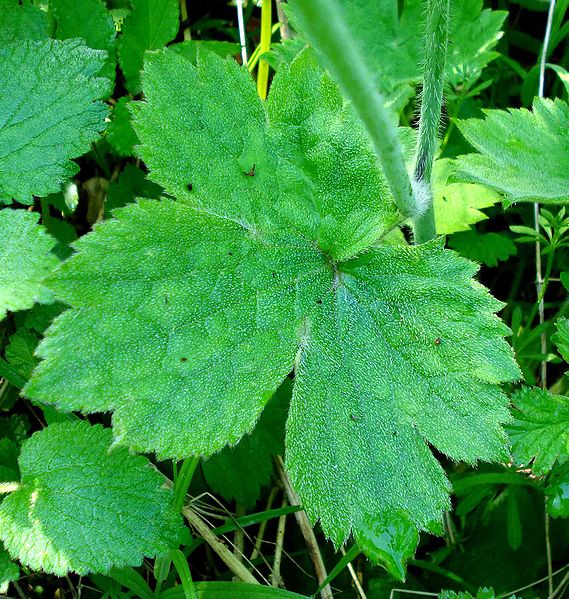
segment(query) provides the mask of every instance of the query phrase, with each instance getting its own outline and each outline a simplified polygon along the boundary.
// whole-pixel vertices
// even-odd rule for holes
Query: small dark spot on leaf
[[[441,344],[441,340],[440,337],[438,337],[434,340],[434,344],[437,346]]]
[[[165,304],[168,304],[169,302],[169,298],[167,294],[166,296],[165,294],[164,299]]]
[[[319,299],[316,300],[317,305],[318,304],[322,304],[323,302],[323,300],[319,298]]]
[[[350,419],[355,422],[361,420],[361,417],[358,416],[354,414],[350,414]]]
[[[187,186],[188,191],[192,191],[193,189],[193,185],[192,183],[188,183]]]
[[[187,362],[188,358],[186,357],[181,357],[180,360],[182,362]]]
[[[233,256],[233,252],[232,251],[228,251],[228,255],[231,256]]]
[[[253,164],[251,168],[248,172],[246,172],[242,173],[246,176],[254,177],[255,173],[256,164]]]
[[[392,434],[394,437],[397,436],[397,432],[395,431],[393,431]]]
[[[276,277],[276,273],[274,272],[272,272],[272,277],[275,278]]]

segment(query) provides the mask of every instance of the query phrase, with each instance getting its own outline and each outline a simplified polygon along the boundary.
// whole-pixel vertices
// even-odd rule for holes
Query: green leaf
[[[371,523],[403,510],[418,528],[440,531],[440,515],[448,506],[449,484],[428,443],[456,461],[501,460],[509,455],[501,423],[509,419],[508,402],[497,384],[520,377],[511,350],[502,338],[509,330],[493,314],[501,307],[473,277],[477,267],[434,242],[414,247],[378,243],[399,220],[361,126],[328,77],[318,69],[310,51],[303,52],[289,67],[279,70],[266,105],[260,101],[244,68],[211,54],[198,52],[197,67],[169,50],[150,55],[144,77],[146,102],[138,105],[135,123],[141,142],[141,152],[153,178],[180,201],[140,201],[121,210],[75,244],[77,252],[50,280],[50,287],[72,308],[56,319],[37,351],[43,360],[26,389],[28,396],[66,410],[113,411],[113,428],[118,440],[140,450],[178,458],[194,454],[209,455],[238,440],[253,427],[270,396],[294,368],[295,382],[287,429],[287,468],[311,520],[320,519],[325,533],[340,545],[351,533],[368,536]]]
[[[114,44],[116,35],[114,21],[102,0],[49,0],[49,11],[55,22],[55,37],[62,40],[72,38],[82,38],[90,48],[105,50],[108,54],[104,69],[100,74],[114,81],[115,71]]]
[[[19,414],[14,414],[10,416],[0,417],[0,439],[5,437],[19,444],[26,438],[28,437],[30,426],[29,420],[25,415]]]
[[[139,168],[131,163],[127,163],[124,169],[120,174],[117,180],[110,183],[109,188],[105,202],[105,217],[109,217],[115,208],[122,207],[134,201],[136,197],[148,198],[152,198],[156,199],[160,197],[163,191],[160,186],[147,179],[145,173]]]
[[[308,599],[306,596],[280,589],[262,585],[258,585],[236,582],[200,582],[194,584],[197,591],[198,599],[268,599]],[[163,592],[160,596],[161,599],[186,599],[183,590],[179,587],[174,587]]]
[[[525,201],[536,201],[556,204],[569,201],[569,155],[567,151],[569,140],[569,104],[560,100],[534,99],[533,109],[485,110],[485,119],[470,119],[457,122],[458,128],[479,153],[460,156],[457,160],[457,176],[460,180],[485,184],[502,193],[508,202]]]
[[[552,517],[561,517],[565,518],[569,517],[569,463],[566,463],[561,466],[554,466],[548,481],[549,483],[545,491],[547,498],[547,510]]]
[[[72,570],[82,575],[91,572],[106,572],[113,566],[140,565],[144,556],[152,556],[166,551],[176,543],[180,522],[171,505],[171,491],[161,488],[162,479],[143,456],[132,456],[126,448],[111,445],[112,433],[99,425],[90,426],[85,420],[72,423],[51,425],[23,443],[19,461],[22,478],[19,489],[8,495],[0,505],[0,534],[10,554],[28,567],[61,576]]]
[[[21,40],[43,40],[48,38],[48,21],[46,13],[36,6],[30,3],[20,5],[19,0],[0,0],[0,38],[3,44],[14,41]]]
[[[414,555],[420,537],[412,520],[404,512],[394,512],[390,514],[386,512],[379,518],[371,517],[367,523],[367,527],[363,527],[356,536],[357,543],[372,562],[381,564],[395,580],[405,580],[405,561]]]
[[[483,70],[499,54],[493,50],[503,35],[501,28],[508,13],[503,11],[483,9],[483,0],[454,0],[451,4],[451,27],[446,69],[446,82],[456,89],[462,87],[467,90],[472,88],[481,75]]]
[[[478,233],[475,230],[454,234],[449,240],[448,245],[453,249],[463,256],[467,258],[491,267],[497,266],[499,261],[505,261],[517,254],[517,249],[515,244],[507,235],[496,233]]]
[[[18,480],[20,475],[18,464],[19,445],[18,442],[7,437],[0,439],[0,482],[13,482]]]
[[[18,580],[20,576],[20,571],[18,565],[12,562],[9,555],[0,542],[0,593],[7,593],[10,582]]]
[[[555,324],[557,331],[552,337],[552,340],[557,347],[559,352],[565,361],[565,362],[569,363],[569,318],[559,318]]]
[[[453,175],[455,169],[453,161],[446,159],[441,159],[434,162],[432,178],[433,196],[437,234],[450,234],[462,231],[468,231],[472,225],[489,218],[480,210],[491,206],[501,201],[500,195],[493,190],[483,185],[463,183],[449,183],[448,179]]]
[[[237,55],[240,51],[240,45],[236,43],[212,40],[188,40],[171,46],[171,50],[181,55],[194,64],[195,64],[198,51],[206,50],[214,53],[221,57],[228,57]]]
[[[274,80],[266,109],[259,99],[253,82],[246,71],[232,60],[225,61],[210,53],[198,51],[197,68],[170,50],[149,56],[144,74],[146,102],[136,105],[135,127],[141,140],[140,155],[151,170],[151,177],[176,198],[247,224],[257,231],[286,238],[289,230],[308,239],[315,239],[321,248],[339,258],[350,257],[377,241],[398,222],[398,218],[365,131],[349,105],[345,105],[337,88],[318,67],[310,50],[303,52],[288,69],[283,69]],[[170,124],[167,134],[164,127],[165,114]],[[174,86],[169,83],[174,76],[180,83]]]
[[[0,101],[0,202],[13,200],[30,204],[34,195],[43,196],[59,190],[62,182],[77,172],[78,168],[71,160],[85,152],[103,128],[107,110],[103,103],[94,101],[106,95],[108,80],[96,76],[103,64],[104,52],[87,48],[80,40],[21,41],[14,42],[0,48],[0,87],[3,91]]]
[[[462,591],[457,593],[453,591],[443,591],[438,595],[438,599],[495,599],[495,594],[493,589],[484,588],[480,588],[477,592],[475,596],[465,591]],[[510,599],[515,599],[513,595]]]
[[[25,378],[29,378],[32,370],[39,360],[33,354],[38,342],[37,336],[33,333],[25,328],[21,328],[11,336],[5,350],[6,361]]]
[[[133,155],[134,147],[138,142],[138,138],[132,126],[130,108],[131,102],[128,97],[123,97],[114,105],[112,113],[112,120],[107,130],[107,140],[119,156],[129,156]]]
[[[292,381],[287,378],[268,403],[251,434],[244,436],[235,447],[226,447],[201,464],[207,481],[214,491],[229,501],[235,500],[246,508],[252,508],[260,497],[261,487],[270,484],[273,468],[272,456],[284,453],[284,429],[292,388]]]
[[[376,74],[378,87],[396,111],[400,110],[415,93],[415,87],[420,81],[423,50],[423,33],[425,18],[425,9],[421,0],[385,0],[378,2],[371,0],[341,0],[346,23],[363,55],[367,57],[370,68]],[[452,0],[449,53],[446,68],[446,79],[454,86],[472,86],[480,76],[482,69],[497,55],[493,50],[502,34],[500,28],[507,14],[503,11],[482,10],[482,0]],[[289,3],[293,23],[297,29],[296,0]]]
[[[140,72],[143,66],[144,55],[147,50],[159,49],[163,47],[175,37],[179,27],[179,4],[177,0],[132,0],[132,11],[126,18],[122,27],[122,33],[119,43],[118,51],[119,63],[125,77],[127,90],[134,95],[141,91],[140,80]]]
[[[52,252],[56,244],[55,240],[46,233],[43,227],[38,225],[39,214],[20,210],[2,209],[0,213],[0,262],[2,266],[0,273],[0,318],[5,318],[6,312],[31,308],[35,302],[48,303],[52,301],[52,293],[44,286],[43,282],[48,273],[60,262]]]
[[[539,388],[525,387],[513,394],[512,398],[514,422],[507,425],[506,429],[511,439],[514,457],[517,464],[528,466],[532,462],[532,471],[539,476],[545,474],[551,469],[555,463],[564,464],[569,458],[569,398],[554,394]]]

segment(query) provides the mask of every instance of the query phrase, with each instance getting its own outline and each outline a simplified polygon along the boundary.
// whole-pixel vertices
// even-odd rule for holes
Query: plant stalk
[[[417,216],[419,208],[414,197],[402,150],[398,138],[396,121],[385,105],[385,99],[375,85],[373,75],[368,68],[364,57],[352,40],[352,35],[343,19],[340,4],[335,0],[296,0],[302,29],[323,60],[324,64],[330,71],[345,97],[351,101],[357,114],[363,122],[369,134],[376,154],[395,203],[404,218],[413,218]]]
[[[260,56],[270,50],[272,27],[272,0],[263,0],[262,4],[261,23]],[[268,84],[269,66],[265,59],[260,58],[257,77],[257,90],[260,98],[264,100],[267,96]]]
[[[436,237],[436,232],[431,181],[431,176],[439,129],[443,96],[444,77],[448,40],[450,0],[428,0],[427,5],[427,19],[425,33],[425,51],[421,108],[413,180],[415,191],[424,203],[423,210],[413,220],[414,239],[416,244],[420,244]]]

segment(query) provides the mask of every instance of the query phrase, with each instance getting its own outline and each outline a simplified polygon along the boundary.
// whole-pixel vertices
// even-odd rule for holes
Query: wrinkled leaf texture
[[[172,491],[162,488],[162,476],[151,468],[147,458],[130,454],[126,447],[112,446],[112,432],[99,425],[91,426],[84,420],[71,423],[53,424],[24,441],[18,461],[21,474],[21,487],[4,498],[0,506],[0,535],[9,553],[30,568],[63,576],[71,570],[81,574],[107,571],[113,566],[140,566],[143,556],[155,556],[176,545],[181,527],[181,518],[172,508]]]
[[[293,368],[295,381],[287,428],[286,465],[311,520],[320,519],[325,532],[339,545],[351,532],[369,536],[369,521],[405,510],[417,527],[437,530],[442,511],[448,507],[448,482],[428,443],[457,461],[498,460],[509,455],[501,423],[508,419],[507,400],[497,383],[520,376],[510,348],[502,339],[509,329],[493,314],[502,306],[472,279],[477,266],[444,249],[438,240],[418,247],[380,245],[381,237],[400,221],[361,125],[308,49],[276,76],[267,103],[259,101],[251,78],[236,62],[198,51],[197,67],[168,49],[149,56],[143,77],[145,102],[138,104],[135,119],[141,154],[154,180],[179,201],[147,201],[115,211],[115,217],[75,243],[78,252],[49,280],[53,291],[73,308],[56,319],[38,352],[43,359],[25,393],[66,410],[113,411],[113,428],[118,439],[136,449],[173,457],[214,453],[252,429],[268,399]]]

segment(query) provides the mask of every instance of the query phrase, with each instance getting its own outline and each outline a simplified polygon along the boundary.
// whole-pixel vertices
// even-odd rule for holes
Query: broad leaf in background
[[[311,520],[320,518],[324,532],[339,545],[353,532],[370,540],[370,524],[402,510],[418,529],[440,530],[440,517],[449,504],[449,483],[429,444],[456,461],[499,460],[507,458],[507,439],[500,425],[509,418],[508,401],[497,384],[520,377],[512,352],[503,339],[509,330],[494,314],[502,305],[472,278],[477,268],[436,241],[415,247],[377,244],[399,221],[363,129],[329,78],[318,67],[309,50],[277,74],[267,104],[260,101],[245,69],[209,53],[198,53],[197,67],[171,50],[150,55],[143,80],[146,101],[138,105],[135,126],[150,175],[181,201],[142,201],[115,212],[115,219],[104,222],[74,244],[78,252],[54,274],[49,284],[72,309],[56,319],[37,352],[43,358],[25,391],[30,396],[65,410],[112,411],[115,436],[137,449],[172,457],[213,453],[249,432],[276,388],[294,368],[295,383],[287,427],[287,467]]]
[[[125,84],[128,91],[133,95],[140,93],[141,89],[140,73],[143,67],[144,55],[147,50],[159,49],[163,47],[175,37],[179,27],[179,0],[132,0],[132,11],[126,18],[123,25],[118,50],[119,64],[125,77]]]
[[[85,152],[103,128],[107,110],[104,104],[96,101],[108,91],[108,80],[96,76],[103,64],[106,53],[88,48],[79,40],[19,41],[0,47],[0,89],[4,90],[0,98],[0,203],[15,200],[22,203],[31,203],[34,195],[43,196],[59,190],[62,183],[77,172],[78,166],[70,160]]]
[[[35,302],[48,303],[52,301],[52,293],[42,284],[45,278],[60,261],[52,251],[57,242],[46,233],[44,228],[37,224],[40,215],[36,213],[6,208],[0,211],[0,273],[0,319],[5,317],[7,311],[15,311],[30,308]]]
[[[38,360],[33,354],[38,342],[38,337],[32,332],[25,328],[19,328],[9,339],[8,343],[5,348],[5,355],[8,362],[16,371],[27,379],[31,373]]]
[[[469,259],[488,266],[493,267],[497,266],[499,261],[506,261],[512,256],[516,255],[517,249],[511,238],[504,234],[498,233],[479,233],[474,230],[460,233],[452,235],[448,241],[449,246],[463,256]]]
[[[43,40],[48,38],[48,21],[47,14],[32,4],[28,4],[20,5],[19,0],[0,0],[0,42],[3,44],[13,41],[22,40]]]
[[[450,234],[462,231],[468,231],[472,225],[488,218],[481,210],[500,202],[501,198],[497,192],[484,185],[464,183],[453,183],[448,181],[454,172],[455,168],[453,161],[449,159],[436,160],[433,166],[432,181],[436,228],[438,234]]]
[[[12,562],[8,553],[0,542],[0,593],[5,593],[8,591],[9,583],[18,580],[20,576],[20,571],[18,565]]]
[[[372,0],[342,0],[345,21],[352,34],[352,40],[358,44],[362,55],[366,57],[371,71],[376,75],[378,86],[395,111],[399,111],[415,93],[416,86],[420,81],[423,52],[423,40],[422,36],[425,10],[422,0],[386,0],[379,2]],[[507,14],[503,11],[482,10],[482,0],[453,0],[451,14],[449,54],[447,58],[446,79],[453,86],[471,87],[479,77],[483,69],[497,54],[493,50],[502,35],[500,29]],[[303,31],[295,8],[296,0],[291,0],[289,4],[293,25]]]
[[[114,106],[112,112],[112,120],[107,129],[106,135],[108,141],[118,155],[124,157],[133,155],[134,150],[134,146],[138,143],[138,139],[132,125],[129,107],[131,103],[128,97],[122,97]]]
[[[88,47],[107,51],[107,58],[103,69],[100,74],[114,81],[115,73],[115,65],[114,48],[116,33],[114,21],[102,0],[49,0],[49,11],[54,21],[54,38],[59,39],[82,38]]]
[[[508,433],[512,443],[513,454],[517,464],[526,466],[532,463],[532,471],[537,475],[545,475],[556,463],[562,465],[569,459],[569,397],[554,395],[546,390],[535,387],[524,387],[513,394],[512,398],[514,422],[505,427]]]
[[[110,183],[109,188],[105,202],[105,217],[109,217],[113,209],[125,206],[130,203],[134,202],[135,198],[139,197],[143,198],[156,199],[160,197],[163,191],[161,187],[155,183],[147,179],[145,173],[139,168],[131,163],[127,163],[124,169],[120,174],[117,180]]]
[[[127,448],[112,445],[112,432],[99,425],[92,426],[82,420],[72,423],[54,424],[35,434],[23,443],[19,459],[21,482],[18,489],[5,497],[0,506],[0,536],[11,556],[30,568],[62,576],[71,571],[83,574],[90,572],[106,572],[113,566],[140,565],[144,556],[153,557],[176,545],[181,523],[180,517],[173,511],[171,491],[162,488],[162,476],[151,468],[147,458],[130,454]]]
[[[260,497],[261,487],[270,485],[273,468],[273,456],[284,454],[284,430],[292,389],[292,380],[287,378],[269,401],[252,433],[243,437],[235,447],[226,447],[202,463],[203,472],[209,485],[227,501],[234,500],[246,508],[251,508]]]
[[[551,338],[557,347],[559,352],[565,361],[565,362],[569,363],[569,318],[559,318],[555,324],[557,331]]]
[[[561,517],[565,518],[569,517],[569,462],[560,466],[556,464],[552,470],[548,480],[548,485],[545,491],[547,498],[547,508],[550,515],[554,517]]]
[[[456,121],[460,131],[479,153],[460,156],[456,162],[458,180],[485,184],[502,193],[508,202],[533,201],[556,204],[569,202],[569,154],[567,150],[569,142],[569,105],[559,99],[552,100],[535,98],[533,109],[485,110],[485,118]]]

